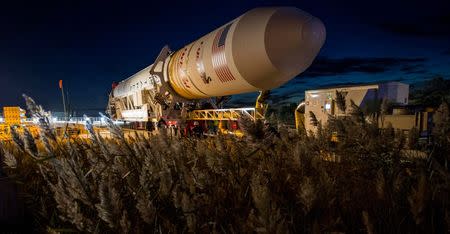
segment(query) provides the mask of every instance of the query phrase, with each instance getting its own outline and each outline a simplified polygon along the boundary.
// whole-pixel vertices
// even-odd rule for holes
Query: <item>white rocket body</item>
[[[304,71],[309,67],[319,52],[325,40],[326,34],[325,27],[320,20],[301,10],[290,7],[271,7],[269,8],[257,8],[250,11],[182,48],[169,56],[164,63],[158,64],[155,70],[163,71],[164,77],[156,83],[168,82],[174,91],[180,96],[187,99],[197,99],[238,94],[277,88]],[[120,83],[113,91],[113,96],[117,98],[131,97],[135,106],[146,105],[144,101],[139,96],[139,91],[147,89],[155,89],[149,72],[153,64]]]

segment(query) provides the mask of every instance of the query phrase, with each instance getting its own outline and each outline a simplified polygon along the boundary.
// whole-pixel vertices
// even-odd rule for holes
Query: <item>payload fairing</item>
[[[272,89],[280,86],[293,78],[308,68],[320,50],[325,40],[325,27],[320,20],[301,10],[290,7],[279,7],[275,8],[257,8],[249,11],[237,18],[175,52],[171,53],[167,47],[162,51],[154,63],[127,79],[114,86],[110,96],[109,111],[114,118],[132,121],[144,121],[169,115],[170,109],[181,109],[188,101]]]

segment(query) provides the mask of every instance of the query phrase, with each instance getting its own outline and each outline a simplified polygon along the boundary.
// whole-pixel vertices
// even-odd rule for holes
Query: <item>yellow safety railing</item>
[[[188,119],[191,120],[237,120],[242,116],[247,116],[251,118],[253,120],[260,119],[264,119],[264,115],[261,113],[255,110],[255,108],[234,108],[229,109],[217,109],[199,110],[195,110],[188,113]]]

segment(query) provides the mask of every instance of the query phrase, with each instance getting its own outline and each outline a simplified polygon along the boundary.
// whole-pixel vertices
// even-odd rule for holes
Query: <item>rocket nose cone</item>
[[[319,52],[325,40],[325,27],[321,21],[308,13],[296,8],[290,7],[277,7],[275,8],[259,8],[249,11],[241,17],[236,25],[233,35],[233,43],[232,50],[234,63],[241,76],[251,85],[261,90],[267,90],[279,87],[307,69],[312,63]]]
[[[294,8],[280,8],[277,12],[272,15],[267,27],[265,45],[267,54],[272,63],[280,73],[284,74],[285,80],[272,81],[281,83],[286,82],[305,70],[309,67],[320,50],[325,40],[326,33],[324,24],[317,18],[301,10]]]
[[[309,20],[303,24],[302,32],[302,36],[303,42],[319,48],[323,45],[325,38],[326,32],[325,27],[321,20],[317,18],[314,17]]]

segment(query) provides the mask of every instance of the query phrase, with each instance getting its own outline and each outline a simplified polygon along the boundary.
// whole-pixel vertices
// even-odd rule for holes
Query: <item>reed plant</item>
[[[58,137],[43,111],[31,98],[26,97],[28,108],[39,121],[41,132],[40,139],[35,139],[25,130],[23,135],[13,133],[13,142],[0,145],[3,170],[27,195],[27,208],[33,215],[33,228],[40,232],[137,233],[312,233],[335,232],[358,233],[444,233],[450,231],[449,178],[449,132],[439,132],[439,145],[423,149],[428,155],[427,159],[400,157],[405,144],[405,136],[393,129],[382,130],[365,119],[363,113],[354,107],[350,118],[332,119],[315,134],[298,133],[281,125],[271,126],[242,117],[239,124],[246,135],[242,138],[220,135],[216,137],[197,138],[169,137],[163,131],[152,136],[137,134],[126,137],[121,129],[105,116],[112,138],[105,138],[96,132],[91,122],[87,121],[89,139]],[[330,141],[331,135],[337,132],[339,143]]]

